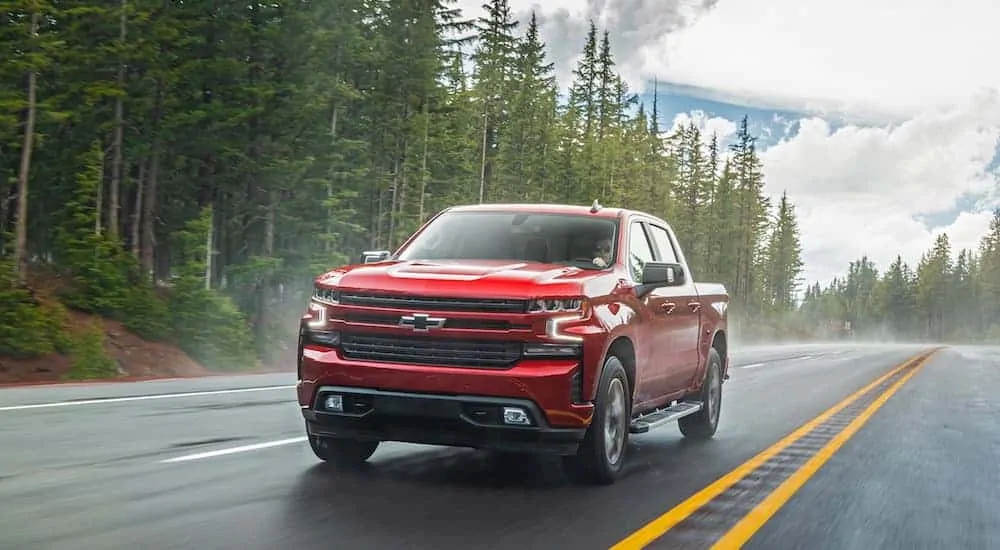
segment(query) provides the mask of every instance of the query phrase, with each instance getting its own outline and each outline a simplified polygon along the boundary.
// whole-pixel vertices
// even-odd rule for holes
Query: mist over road
[[[715,440],[702,444],[683,441],[675,424],[632,439],[628,471],[616,485],[595,488],[570,484],[555,461],[506,457],[469,450],[384,443],[361,472],[340,471],[319,462],[308,449],[294,393],[294,373],[142,382],[0,389],[0,549],[270,549],[300,545],[329,548],[607,548],[662,520],[662,515],[823,412],[930,346],[842,344],[745,347],[734,351],[731,378],[724,387],[721,424]],[[857,431],[749,538],[748,548],[988,547],[1000,537],[1000,471],[996,460],[1000,446],[1000,348],[952,346],[941,350],[912,372]],[[759,501],[725,502],[713,512],[733,524]],[[677,527],[670,534],[694,548],[709,548],[713,538]]]

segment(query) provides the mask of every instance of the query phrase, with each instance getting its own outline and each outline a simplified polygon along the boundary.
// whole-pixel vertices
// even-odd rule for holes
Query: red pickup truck
[[[665,221],[641,212],[601,207],[596,201],[592,207],[563,205],[477,205],[448,208],[431,219],[395,251],[366,251],[357,264],[334,269],[315,279],[314,293],[301,323],[298,347],[298,399],[312,451],[322,460],[344,464],[365,462],[383,440],[562,455],[570,474],[583,474],[589,482],[612,483],[622,470],[629,437],[676,420],[686,438],[712,438],[719,419],[722,382],[728,378],[727,317],[728,293],[722,284],[694,283],[674,232]]]

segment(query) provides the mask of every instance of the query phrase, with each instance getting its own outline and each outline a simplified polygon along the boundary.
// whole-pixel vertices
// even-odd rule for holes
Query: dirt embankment
[[[238,372],[211,372],[176,346],[168,343],[146,341],[128,330],[119,322],[106,319],[99,319],[105,334],[104,349],[118,364],[118,376],[110,379],[92,380],[87,382],[130,381],[163,378],[176,378],[294,371],[294,357],[285,365],[263,365]],[[61,354],[51,354],[46,356],[24,359],[0,356],[0,386],[63,382],[72,365],[72,358]],[[71,331],[88,326],[99,317],[71,310],[67,314]],[[67,381],[75,384],[81,381]]]
[[[132,379],[204,376],[210,374],[207,369],[192,359],[176,346],[167,343],[149,342],[128,331],[120,322],[100,318],[105,336],[104,348],[118,365],[119,379]],[[72,365],[72,358],[61,354],[51,354],[46,356],[27,359],[0,357],[0,384],[51,382],[62,381]],[[70,310],[67,314],[69,319],[69,328],[72,332],[77,327],[88,327],[97,317]]]
[[[118,365],[118,376],[112,379],[135,379],[169,377],[200,376],[209,374],[207,369],[192,359],[175,345],[147,341],[130,332],[119,322],[65,308],[67,318],[63,328],[74,336],[78,336],[89,328],[96,320],[103,329],[105,351]],[[0,385],[54,382],[64,381],[74,361],[71,357],[58,353],[25,359],[0,356]],[[56,297],[66,283],[62,277],[50,269],[35,266],[29,273],[29,286],[35,299],[45,306],[55,306],[59,301]]]
[[[263,365],[235,373],[231,372],[223,373],[209,371],[174,344],[146,341],[128,330],[119,322],[72,310],[67,308],[66,330],[77,334],[82,333],[96,321],[103,327],[105,352],[117,363],[118,375],[109,379],[87,381],[134,381],[148,379],[210,376],[215,375],[253,374],[294,370],[294,357],[283,365]],[[0,356],[0,386],[63,382],[70,371],[74,359],[66,355],[56,353],[45,356],[25,359]],[[63,283],[58,276],[39,270],[30,274],[30,286],[36,298],[43,303],[53,303],[58,301],[55,297]]]

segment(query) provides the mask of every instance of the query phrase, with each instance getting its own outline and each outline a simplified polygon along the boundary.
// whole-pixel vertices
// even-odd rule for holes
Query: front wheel
[[[345,466],[355,466],[363,463],[374,454],[379,445],[380,441],[365,441],[322,437],[310,435],[308,439],[312,450],[319,459],[333,464]]]
[[[594,416],[584,439],[581,443],[576,455],[566,457],[565,463],[569,473],[585,482],[601,484],[611,484],[616,480],[623,468],[628,441],[629,425],[631,414],[631,394],[628,381],[624,367],[618,357],[610,356],[605,362],[599,383]]]
[[[716,348],[711,348],[708,357],[704,380],[701,389],[696,398],[702,402],[703,406],[699,412],[682,418],[678,421],[680,430],[685,437],[697,440],[711,439],[717,430],[721,408],[722,388],[721,358]]]

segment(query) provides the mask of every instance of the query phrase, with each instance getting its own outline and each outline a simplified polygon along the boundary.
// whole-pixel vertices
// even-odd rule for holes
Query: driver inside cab
[[[600,238],[595,243],[593,249],[593,263],[599,267],[604,268],[610,265],[612,250],[612,244],[610,238]]]

